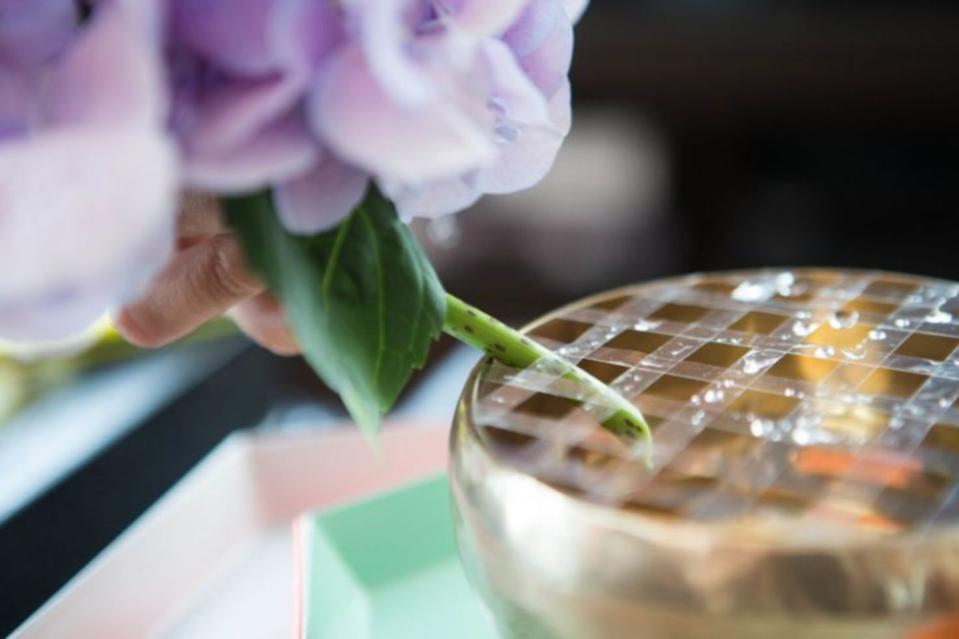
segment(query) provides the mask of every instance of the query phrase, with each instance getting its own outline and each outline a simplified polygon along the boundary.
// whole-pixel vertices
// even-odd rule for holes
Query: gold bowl
[[[486,359],[475,368],[459,404],[452,435],[451,479],[461,554],[471,582],[489,605],[505,637],[552,638],[900,638],[959,637],[959,469],[959,320],[955,316],[959,284],[880,272],[799,269],[693,275],[625,288],[582,300],[546,316],[528,328],[526,334],[570,358],[638,404],[653,429],[652,449],[603,430],[593,406],[565,381],[536,368],[516,371]]]

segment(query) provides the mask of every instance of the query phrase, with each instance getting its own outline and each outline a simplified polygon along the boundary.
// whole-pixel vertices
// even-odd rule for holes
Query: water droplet
[[[780,358],[780,354],[759,351],[755,351],[750,353],[743,358],[743,371],[747,374],[756,374]]]
[[[706,412],[702,410],[698,410],[691,418],[691,422],[694,426],[698,426],[702,424],[706,416]]]
[[[854,326],[859,321],[859,313],[856,311],[835,311],[828,319],[830,326],[836,329],[848,329]]]
[[[788,387],[783,390],[783,394],[787,397],[801,397],[802,395],[801,391],[790,387]]]
[[[549,375],[562,376],[572,367],[567,362],[545,359],[541,359],[536,361],[530,369],[534,372]]]
[[[898,328],[909,328],[911,325],[911,321],[907,318],[898,318],[894,321],[894,325]]]
[[[776,291],[780,296],[787,297],[794,297],[802,294],[807,290],[806,286],[798,284],[795,280],[794,274],[790,272],[785,272],[776,275],[774,282]]]
[[[762,438],[769,434],[771,430],[771,423],[761,419],[753,419],[750,423],[750,431],[753,436]]]
[[[633,326],[634,329],[638,331],[649,331],[658,327],[661,323],[645,320],[638,320]]]
[[[938,400],[938,404],[940,408],[945,408],[949,407],[951,401],[946,399],[942,398]]]
[[[942,310],[941,308],[937,308],[925,317],[925,322],[935,324],[945,324],[950,322],[953,318],[952,314]]]
[[[709,389],[705,393],[703,398],[706,403],[717,403],[722,401],[726,398],[723,390]]]
[[[831,346],[823,346],[815,349],[814,356],[818,358],[830,358],[835,356],[835,348]]]
[[[805,337],[812,333],[814,329],[814,325],[810,323],[804,322],[800,320],[793,321],[792,330],[793,334],[799,337]]]
[[[864,345],[859,345],[854,348],[848,348],[842,349],[842,353],[847,359],[856,360],[860,360],[864,358],[866,354],[866,349]]]
[[[730,379],[723,379],[721,383],[722,387],[726,388],[730,388],[734,386],[734,381]]]
[[[885,331],[874,329],[869,332],[868,338],[873,341],[881,341],[887,339],[887,334]]]
[[[746,302],[755,302],[768,300],[773,295],[774,291],[773,283],[767,280],[751,281],[748,280],[743,282],[733,291],[732,296],[735,300]]]

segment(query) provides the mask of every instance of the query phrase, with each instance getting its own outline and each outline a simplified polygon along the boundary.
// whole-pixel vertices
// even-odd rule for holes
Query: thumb
[[[250,274],[246,267],[241,249],[235,237],[228,234],[221,234],[206,239],[178,253],[153,281],[141,299],[121,309],[116,318],[117,329],[129,341],[136,345],[150,348],[162,346],[188,334],[205,322],[223,313],[231,307],[263,291],[265,287]]]

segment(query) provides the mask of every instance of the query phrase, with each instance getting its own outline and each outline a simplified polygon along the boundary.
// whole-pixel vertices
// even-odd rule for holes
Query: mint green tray
[[[310,639],[490,639],[497,636],[491,619],[478,596],[470,588],[463,573],[455,545],[447,479],[443,476],[329,511],[305,517],[301,524],[301,561],[305,562],[301,591],[303,637]]]

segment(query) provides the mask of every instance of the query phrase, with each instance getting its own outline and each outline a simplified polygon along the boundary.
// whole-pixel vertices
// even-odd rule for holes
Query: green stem
[[[447,309],[444,324],[444,332],[458,340],[485,353],[504,364],[513,368],[524,369],[538,363],[544,370],[555,371],[559,377],[584,385],[585,393],[594,397],[603,405],[612,408],[613,412],[603,423],[604,428],[631,441],[641,438],[648,440],[651,436],[649,427],[638,408],[610,387],[554,352],[530,339],[480,310],[470,306],[452,295],[446,294]]]

